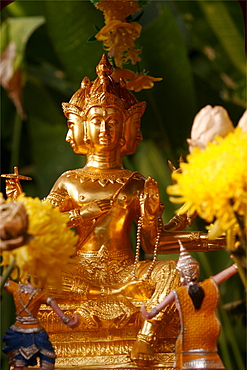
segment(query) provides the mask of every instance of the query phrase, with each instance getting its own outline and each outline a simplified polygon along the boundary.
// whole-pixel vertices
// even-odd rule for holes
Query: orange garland
[[[141,61],[140,54],[142,50],[135,47],[135,40],[140,37],[142,26],[136,22],[128,22],[125,18],[141,10],[140,4],[135,0],[101,0],[95,4],[95,7],[103,12],[105,21],[105,25],[95,36],[96,39],[103,42],[105,48],[108,52],[109,57],[113,57],[116,68],[112,75],[117,82],[121,77],[126,80],[128,89],[137,92],[143,89],[151,89],[154,85],[154,81],[160,81],[163,79],[149,76],[143,72],[144,73],[136,73],[130,70],[119,68],[130,62],[134,65]],[[96,3],[92,0],[93,3]]]

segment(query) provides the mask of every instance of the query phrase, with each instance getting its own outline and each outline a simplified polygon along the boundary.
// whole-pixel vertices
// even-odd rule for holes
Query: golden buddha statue
[[[138,101],[126,88],[123,80],[117,83],[111,76],[113,68],[104,54],[96,70],[98,77],[92,83],[86,76],[82,81],[80,89],[74,94],[68,103],[62,103],[63,110],[68,122],[68,132],[66,138],[75,153],[86,155],[86,164],[83,168],[67,171],[58,178],[46,199],[62,211],[70,214],[69,226],[76,228],[79,239],[73,265],[73,274],[63,274],[63,291],[55,296],[67,315],[74,311],[80,318],[81,325],[71,333],[62,327],[53,314],[46,307],[40,314],[58,355],[56,364],[57,368],[97,369],[116,368],[127,369],[151,365],[155,368],[172,368],[174,357],[174,346],[179,330],[179,322],[175,306],[168,307],[153,319],[142,321],[139,308],[144,301],[148,310],[157,305],[170,291],[178,286],[179,282],[175,261],[157,261],[158,253],[179,253],[179,248],[177,240],[180,239],[189,251],[215,249],[223,248],[224,240],[209,241],[205,233],[180,231],[189,222],[185,216],[175,216],[171,221],[164,225],[161,218],[164,207],[161,202],[157,182],[151,178],[146,179],[139,173],[123,169],[122,156],[134,153],[142,138],[140,128],[140,119],[144,112],[146,103]],[[130,243],[130,233],[134,223],[137,224],[137,243],[135,256]],[[139,261],[140,247],[147,253],[154,255],[153,260]],[[7,183],[7,191],[11,189],[18,181],[9,179]],[[157,333],[165,327],[161,334],[162,342],[156,341]]]

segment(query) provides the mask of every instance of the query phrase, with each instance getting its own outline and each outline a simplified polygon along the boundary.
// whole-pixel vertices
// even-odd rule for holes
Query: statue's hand
[[[91,220],[95,219],[99,217],[106,212],[111,208],[112,202],[110,199],[102,199],[104,200],[94,201],[96,202],[91,202],[81,208],[77,208],[70,211],[68,213],[70,217],[70,221],[67,226],[78,226],[84,220]]]
[[[149,219],[161,214],[163,210],[162,206],[161,205],[160,196],[158,187],[158,183],[152,178],[148,177],[145,182],[144,187],[144,191],[140,198],[141,210],[141,214],[144,218],[148,218]]]
[[[11,179],[6,179],[6,193],[7,197],[12,199],[15,200],[22,192],[22,187],[21,187],[19,179],[15,178],[9,178]]]
[[[197,213],[195,212],[191,215],[187,212],[183,214],[178,214],[173,217],[169,222],[164,225],[164,228],[165,230],[176,231],[184,230],[187,225],[192,226],[192,221],[197,217]]]
[[[78,315],[74,314],[74,318],[72,319],[70,319],[70,320],[67,324],[69,327],[73,329],[73,328],[77,327],[80,323],[80,321]]]
[[[103,199],[101,200],[95,201],[94,204],[97,205],[101,212],[105,212],[109,210],[110,210],[110,209],[112,205],[112,199]]]
[[[117,288],[117,287],[112,289],[112,293],[118,295],[122,295],[122,296],[134,298],[139,299],[147,299],[151,297],[152,293],[148,283],[141,281],[132,281],[122,286]]]
[[[112,204],[112,200],[110,199],[102,199],[104,200],[99,200],[88,204],[82,208],[80,210],[80,215],[85,219],[90,219],[97,218],[109,210],[110,210]]]

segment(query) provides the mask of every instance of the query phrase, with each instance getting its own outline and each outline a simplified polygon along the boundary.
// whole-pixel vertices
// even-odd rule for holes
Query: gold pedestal
[[[130,353],[137,336],[141,323],[140,312],[139,310],[125,326],[121,328],[116,328],[109,324],[109,328],[105,322],[104,327],[92,328],[94,329],[83,328],[83,324],[73,330],[64,326],[57,318],[57,316],[46,306],[40,310],[40,318],[43,325],[49,334],[50,339],[54,347],[57,356],[55,369],[68,370],[86,370],[119,369],[123,370],[132,369],[164,369],[169,370],[174,369],[174,350],[179,328],[179,319],[177,314],[175,313],[172,320],[168,324],[160,325],[160,329],[157,335],[158,339],[154,342],[154,353],[155,359],[153,364],[146,367],[139,367],[130,360]],[[76,306],[70,307],[71,312],[64,306],[63,308],[67,316],[76,311]]]

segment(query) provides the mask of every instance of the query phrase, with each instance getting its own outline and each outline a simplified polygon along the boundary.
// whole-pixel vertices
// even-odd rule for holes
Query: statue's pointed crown
[[[66,117],[67,117],[69,113],[74,113],[83,117],[92,106],[115,106],[122,110],[126,116],[136,110],[139,112],[140,116],[144,113],[146,102],[139,102],[131,92],[126,89],[126,85],[123,79],[120,79],[120,82],[116,82],[111,76],[113,72],[113,68],[105,53],[102,57],[96,68],[97,78],[91,83],[88,77],[86,77],[82,80],[80,89],[75,92],[68,103],[62,103],[63,110]]]
[[[185,247],[182,244],[180,240],[178,240],[180,247],[180,256],[176,267],[179,272],[180,275],[184,277],[187,281],[194,281],[198,279],[199,271],[199,263],[193,258],[191,256],[187,251]]]

